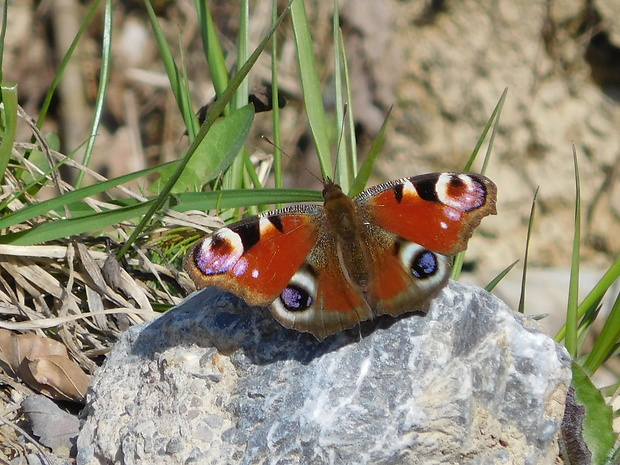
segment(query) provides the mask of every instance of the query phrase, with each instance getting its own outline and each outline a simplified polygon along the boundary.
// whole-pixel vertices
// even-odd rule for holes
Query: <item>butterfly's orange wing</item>
[[[399,180],[372,187],[362,193],[355,199],[366,221],[440,254],[453,255],[465,249],[474,229],[485,215],[496,214],[496,186],[487,178],[481,175],[468,173],[432,173]]]
[[[473,231],[483,217],[496,212],[496,187],[488,178],[475,174],[453,173],[432,173],[378,185],[363,192],[355,200],[364,223],[368,225],[365,240],[371,253],[374,272],[368,298],[376,313],[396,315],[413,310],[425,310],[426,304],[445,284],[449,278],[451,256],[465,249]]]
[[[239,295],[251,305],[266,305],[272,302],[287,285],[296,271],[301,267],[317,240],[318,224],[315,217],[321,213],[321,206],[308,205],[271,212],[267,214],[246,219],[223,228],[199,241],[185,258],[185,267],[198,288],[209,286],[216,286]]]

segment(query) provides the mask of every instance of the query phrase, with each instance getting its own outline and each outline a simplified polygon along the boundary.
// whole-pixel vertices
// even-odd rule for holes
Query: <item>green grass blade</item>
[[[180,163],[175,161],[166,164],[132,173],[69,192],[61,196],[57,197],[32,205],[0,219],[0,229],[6,228],[29,220],[52,211],[59,210],[65,206],[79,201],[85,198],[99,194],[120,185],[161,170],[169,166]]]
[[[371,146],[370,150],[358,172],[349,193],[352,197],[360,193],[365,187],[371,175],[374,168],[374,165],[379,154],[384,140],[388,122],[392,109],[390,108],[379,131]]]
[[[62,60],[52,82],[39,112],[36,125],[37,129],[41,129],[55,93],[55,91],[59,84],[66,68],[73,55],[76,47],[79,41],[90,24],[98,9],[101,0],[94,0],[94,1],[85,18],[81,23],[79,30]]]
[[[8,7],[8,1],[4,1],[3,11],[2,24],[0,34],[0,83],[3,83],[3,67],[4,49],[6,34],[7,27]]]
[[[193,141],[198,130],[199,124],[196,116],[191,108],[191,98],[188,94],[182,78],[164,34],[159,24],[159,22],[154,10],[149,0],[144,0],[145,5],[162,59],[172,91],[185,124],[190,141]]]
[[[358,163],[357,144],[355,132],[355,124],[354,113],[352,105],[353,100],[350,83],[348,64],[342,31],[339,28],[339,36],[343,58],[343,64],[347,95],[346,100],[349,104],[349,110],[346,115],[348,120],[347,122],[349,129],[348,133],[349,137],[349,152],[350,168],[352,173],[357,177],[358,169]],[[391,112],[391,107],[388,114]]]
[[[17,88],[17,84],[1,85],[0,90],[4,107],[2,113],[2,139],[0,142],[0,181],[4,179],[5,172],[12,154],[13,144],[15,140],[15,134],[17,123],[17,109],[18,105]]]
[[[201,190],[204,186],[223,174],[231,165],[238,155],[246,140],[254,118],[254,106],[249,104],[244,107],[231,113],[227,116],[216,121],[211,130],[208,138],[204,138],[198,146],[194,155],[181,175],[176,182],[172,192],[177,193],[186,191],[188,188],[194,190]],[[171,166],[167,169],[161,171],[161,176],[150,190],[156,192],[160,191],[173,175],[177,166]]]
[[[237,66],[241,63],[245,62],[249,54],[248,49],[249,45],[249,5],[247,0],[241,0],[237,49]],[[234,157],[230,168],[224,175],[222,179],[222,188],[226,189],[239,188],[244,186],[244,172],[245,160],[248,156],[245,150],[240,148],[237,154],[238,156]],[[249,85],[247,77],[241,81],[237,89],[232,100],[232,108],[237,109],[247,105],[249,93]]]
[[[205,55],[214,87],[217,96],[221,96],[229,85],[229,76],[221,44],[217,35],[216,29],[206,0],[195,0],[196,8]],[[228,110],[226,107],[223,111],[224,116],[228,113]]]
[[[288,6],[287,9],[282,13],[252,54],[249,58],[239,70],[224,93],[211,107],[207,113],[205,120],[199,132],[186,153],[181,160],[175,172],[165,186],[155,202],[151,206],[146,214],[135,229],[130,237],[117,253],[117,258],[121,259],[144,229],[154,214],[165,202],[176,182],[196,151],[197,148],[232,97],[236,89],[258,59],[273,34],[288,12]]]
[[[249,5],[248,0],[242,0],[240,3],[240,9],[239,26],[237,50],[237,63],[244,63],[249,56]],[[233,99],[233,105],[236,110],[248,104],[249,88],[249,83],[247,78],[241,82],[235,93],[235,97]]]
[[[0,237],[0,243],[5,244],[27,246],[78,235],[88,231],[93,231],[114,225],[137,217],[147,211],[154,200],[133,206],[112,210],[100,212],[75,218],[65,219],[46,222],[32,228],[15,233],[6,234]]]
[[[165,202],[163,208],[181,212],[192,210],[208,211],[220,209],[224,210],[259,205],[275,205],[281,201],[288,203],[311,202],[319,202],[323,200],[321,192],[315,190],[301,189],[244,189],[238,189],[200,192],[187,192],[172,196]],[[132,206],[141,203],[135,199],[117,199],[111,203],[120,207]],[[147,199],[152,201],[155,197]]]
[[[280,131],[280,111],[279,102],[278,63],[278,47],[277,34],[272,36],[271,47],[271,64],[272,78],[271,82],[272,88],[272,118],[274,150],[274,160],[273,164],[274,184],[276,188],[281,188],[283,184],[282,155],[280,148],[281,144]],[[278,0],[272,0],[272,25],[277,19],[277,12]]]
[[[487,292],[492,292],[492,291],[501,281],[515,266],[519,261],[520,260],[516,260],[501,272],[490,282],[485,286],[485,290],[489,291]]]
[[[582,301],[578,308],[578,315],[579,319],[591,306],[597,306],[602,299],[605,293],[610,289],[614,282],[620,278],[620,255],[587,296]]]
[[[575,147],[573,144],[573,154],[575,173],[575,205],[574,234],[571,265],[570,282],[569,287],[567,313],[566,322],[566,333],[565,346],[573,358],[576,358],[578,353],[578,339],[577,335],[578,319],[577,311],[578,303],[579,272],[580,256],[580,226],[581,228],[580,179],[578,161]]]
[[[291,18],[297,51],[304,101],[309,123],[319,159],[322,175],[330,178],[332,167],[328,133],[325,112],[313,47],[313,42],[311,37],[303,0],[295,0],[291,6]]]
[[[599,281],[584,299],[579,306],[577,312],[578,318],[582,318],[592,307],[596,307],[602,299],[604,295],[618,278],[620,278],[620,258],[619,256]],[[565,338],[566,332],[566,326],[563,326],[558,333],[555,338],[558,343]]]
[[[495,119],[489,142],[481,170],[480,169],[481,174],[485,174],[489,165],[494,142],[499,126],[500,117],[507,94],[507,88],[505,88],[496,107],[497,111],[497,116]]]
[[[493,130],[490,138],[481,173],[485,173],[489,162],[495,135],[499,124],[499,120],[503,106],[507,93],[507,88],[505,88],[480,137],[468,161],[462,170],[466,172],[470,172],[481,147],[485,140],[490,129],[493,128]],[[460,276],[466,251],[462,251],[454,257],[451,278],[455,280]]]
[[[29,171],[27,177],[25,178],[30,180],[26,185],[22,185],[21,190],[13,192],[0,203],[0,213],[13,201],[22,197],[32,189],[36,192],[40,187],[43,179],[51,176],[55,172],[70,159],[66,156],[65,158],[51,167],[47,164],[43,165],[44,167],[38,175],[38,171],[32,170],[32,175]],[[28,161],[30,164],[32,159],[37,159],[39,155],[43,158],[44,156],[41,152],[36,150],[31,152],[30,158]]]
[[[495,133],[499,123],[499,119],[507,93],[508,88],[505,88],[480,137],[468,161],[463,169],[466,172],[470,171],[481,147],[485,140],[489,131],[493,126],[493,132],[489,142],[489,146],[487,150],[487,154],[484,161],[482,173],[485,172],[493,142]]]
[[[584,363],[583,367],[586,372],[591,375],[597,370],[604,361],[612,355],[617,344],[620,339],[620,292],[617,296],[601,332],[597,337],[591,352]]]
[[[104,15],[102,45],[102,58],[98,92],[96,100],[94,115],[91,127],[90,134],[82,162],[83,166],[88,166],[90,161],[101,121],[101,117],[104,109],[111,68],[111,51],[112,45],[113,15],[112,0],[106,0]],[[79,188],[83,181],[84,175],[84,171],[80,170],[76,179],[75,188]]]
[[[336,162],[336,176],[337,182],[345,192],[349,192],[356,173],[352,169],[351,161],[348,156],[347,144],[348,138],[344,137],[344,133],[350,133],[351,127],[347,132],[347,127],[345,121],[347,111],[352,113],[353,109],[347,103],[345,93],[348,86],[344,72],[343,42],[341,40],[340,22],[338,0],[334,0],[334,13],[332,19],[332,31],[334,47],[334,72],[335,94],[336,126],[336,133],[338,136]]]
[[[192,106],[190,86],[187,69],[186,55],[182,45],[182,41],[180,36],[178,40],[179,44],[181,67],[180,79],[181,85],[180,91],[181,99],[178,105],[182,105],[181,112],[184,121],[190,122],[191,126],[187,131],[190,142],[198,131],[200,124]]]
[[[529,249],[534,222],[535,213],[537,196],[540,188],[537,188],[532,201],[527,231],[525,248],[523,266],[523,271],[522,275],[520,297],[519,301],[518,308],[519,313],[525,313],[525,297],[527,274],[529,253]]]
[[[312,190],[302,189],[239,189],[235,190],[228,190],[204,192],[195,192],[180,194],[178,195],[179,201],[178,205],[169,207],[176,211],[200,210],[205,211],[219,209],[229,209],[250,206],[254,206],[275,204],[281,202],[287,203],[310,202],[320,202],[323,200],[321,192]]]
[[[6,244],[27,246],[74,236],[90,231],[101,229],[148,214],[160,198],[156,197],[145,202],[138,202],[134,199],[125,199],[115,202],[119,204],[129,204],[117,209],[79,216],[74,218],[51,221],[23,231],[0,236],[0,244]],[[168,197],[165,203],[158,208],[167,208],[181,212],[196,209],[236,208],[251,205],[259,205],[273,203],[280,201],[291,202],[318,201],[322,198],[319,192],[307,190],[283,190],[279,189],[261,190],[254,190],[242,189],[238,190],[181,194],[174,197]]]
[[[464,261],[465,252],[460,252],[454,257],[452,267],[451,275],[451,279],[456,280],[458,280],[462,271],[462,269]]]

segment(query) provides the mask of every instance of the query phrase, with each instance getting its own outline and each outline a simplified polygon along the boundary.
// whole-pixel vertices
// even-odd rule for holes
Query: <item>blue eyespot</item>
[[[312,304],[313,300],[309,293],[304,289],[298,286],[290,285],[284,289],[280,295],[280,300],[287,311],[296,312],[307,310]]]
[[[432,252],[427,250],[423,250],[416,254],[413,258],[411,265],[411,271],[414,276],[420,279],[425,279],[434,275],[438,269],[438,263],[436,255]]]

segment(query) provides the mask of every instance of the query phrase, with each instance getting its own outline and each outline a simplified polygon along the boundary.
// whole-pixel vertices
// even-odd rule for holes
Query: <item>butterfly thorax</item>
[[[324,200],[324,209],[327,223],[326,227],[330,229],[330,235],[333,239],[339,262],[348,281],[362,292],[367,290],[370,282],[369,255],[368,249],[362,235],[363,225],[355,204],[353,200],[342,192],[341,187],[327,179],[325,183],[325,187],[323,191]]]

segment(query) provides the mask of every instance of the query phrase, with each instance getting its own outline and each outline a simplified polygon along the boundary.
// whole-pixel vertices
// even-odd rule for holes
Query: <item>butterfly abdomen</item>
[[[327,184],[323,194],[325,198],[324,208],[329,235],[335,243],[336,254],[345,278],[360,293],[366,293],[369,287],[370,277],[370,255],[362,234],[364,227],[356,205],[350,197],[346,196],[336,184]]]

